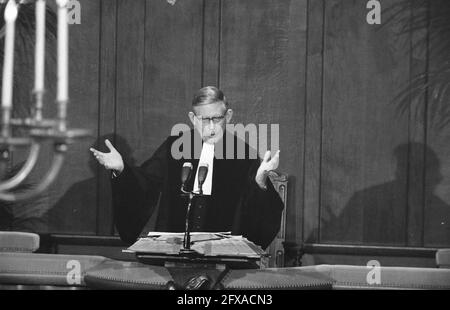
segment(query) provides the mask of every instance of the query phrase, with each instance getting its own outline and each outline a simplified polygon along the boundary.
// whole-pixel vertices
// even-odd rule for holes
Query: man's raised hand
[[[107,146],[110,151],[109,153],[104,153],[97,150],[93,148],[90,148],[90,150],[93,154],[97,161],[107,169],[116,171],[120,173],[123,171],[124,167],[124,163],[121,155],[120,154],[114,147],[108,139],[105,140],[105,145]]]
[[[271,158],[271,152],[267,150],[262,161],[259,167],[255,177],[255,180],[257,183],[261,188],[265,188],[268,172],[277,169],[279,164],[279,155],[280,151],[278,150],[276,154]]]

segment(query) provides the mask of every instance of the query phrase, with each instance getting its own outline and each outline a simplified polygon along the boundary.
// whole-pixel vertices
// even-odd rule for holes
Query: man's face
[[[209,143],[215,143],[220,140],[223,134],[225,129],[225,125],[231,120],[232,114],[232,110],[230,109],[227,110],[225,104],[221,102],[214,103],[193,107],[193,112],[189,112],[189,117],[195,128],[201,135],[204,142]]]

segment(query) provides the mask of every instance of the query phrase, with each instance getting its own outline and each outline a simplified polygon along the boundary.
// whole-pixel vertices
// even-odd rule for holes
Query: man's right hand
[[[104,153],[97,150],[93,148],[90,148],[90,150],[99,163],[105,167],[106,169],[115,171],[119,173],[119,174],[123,171],[124,167],[124,163],[121,155],[120,154],[114,147],[108,139],[105,140],[105,145],[107,146],[110,151],[109,153]]]

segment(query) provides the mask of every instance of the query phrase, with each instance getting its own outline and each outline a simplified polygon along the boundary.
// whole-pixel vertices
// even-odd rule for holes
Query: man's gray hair
[[[213,86],[207,86],[202,88],[196,92],[192,101],[192,106],[198,106],[205,105],[218,102],[223,102],[228,109],[228,103],[224,94],[221,90]]]

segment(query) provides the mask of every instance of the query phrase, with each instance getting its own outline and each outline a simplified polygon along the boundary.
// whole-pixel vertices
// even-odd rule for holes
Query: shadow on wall
[[[47,215],[53,231],[64,232],[66,231],[74,233],[90,233],[93,229],[97,229],[95,222],[92,217],[96,219],[99,205],[98,197],[100,181],[104,182],[106,192],[100,198],[105,199],[102,203],[112,209],[111,200],[111,190],[109,183],[110,173],[101,166],[92,155],[88,147],[85,152],[89,152],[89,159],[87,163],[91,172],[92,177],[73,184],[50,209]],[[107,138],[116,148],[125,160],[133,166],[135,161],[132,157],[132,151],[126,139],[121,136],[110,133],[97,138],[91,147],[103,152],[109,152],[103,141]]]
[[[423,215],[424,231],[417,232],[423,238],[424,234],[430,235],[426,244],[450,246],[450,206],[440,198],[434,194],[436,188],[442,180],[440,161],[432,149],[421,143],[409,143],[397,146],[393,152],[396,162],[396,168],[395,179],[389,182],[373,186],[354,193],[340,215],[323,215],[322,219],[329,218],[321,222],[321,240],[343,244],[386,245],[407,245],[408,215],[408,210],[423,210]],[[423,156],[409,156],[409,154],[424,154],[426,163],[425,168],[425,184],[420,180],[423,180]]]
[[[98,203],[97,198],[100,179],[107,184],[104,196],[108,200],[103,203],[112,209],[110,188],[108,185],[110,174],[102,167],[96,161],[87,148],[86,152],[89,152],[89,160],[87,163],[91,172],[92,177],[86,179],[75,183],[66,191],[54,205],[49,208],[45,205],[45,201],[44,197],[30,201],[13,204],[0,202],[0,230],[22,231],[43,233],[54,232],[85,233],[91,232],[93,228],[92,223],[96,220]],[[101,151],[107,152],[108,150],[104,144],[104,139],[109,139],[115,146],[127,162],[134,165],[131,149],[127,141],[122,136],[111,134],[107,134],[98,138],[91,146]],[[22,188],[33,186],[30,184],[25,184]],[[19,169],[23,162],[14,169]]]
[[[45,231],[46,224],[42,217],[44,212],[42,197],[38,197],[30,201],[10,202],[0,201],[0,231],[13,231],[36,232],[40,232]],[[5,172],[2,181],[7,180],[17,174],[17,173],[25,163],[24,161],[17,164],[13,167]],[[16,193],[32,188],[33,184],[28,178],[20,185],[11,192]]]

